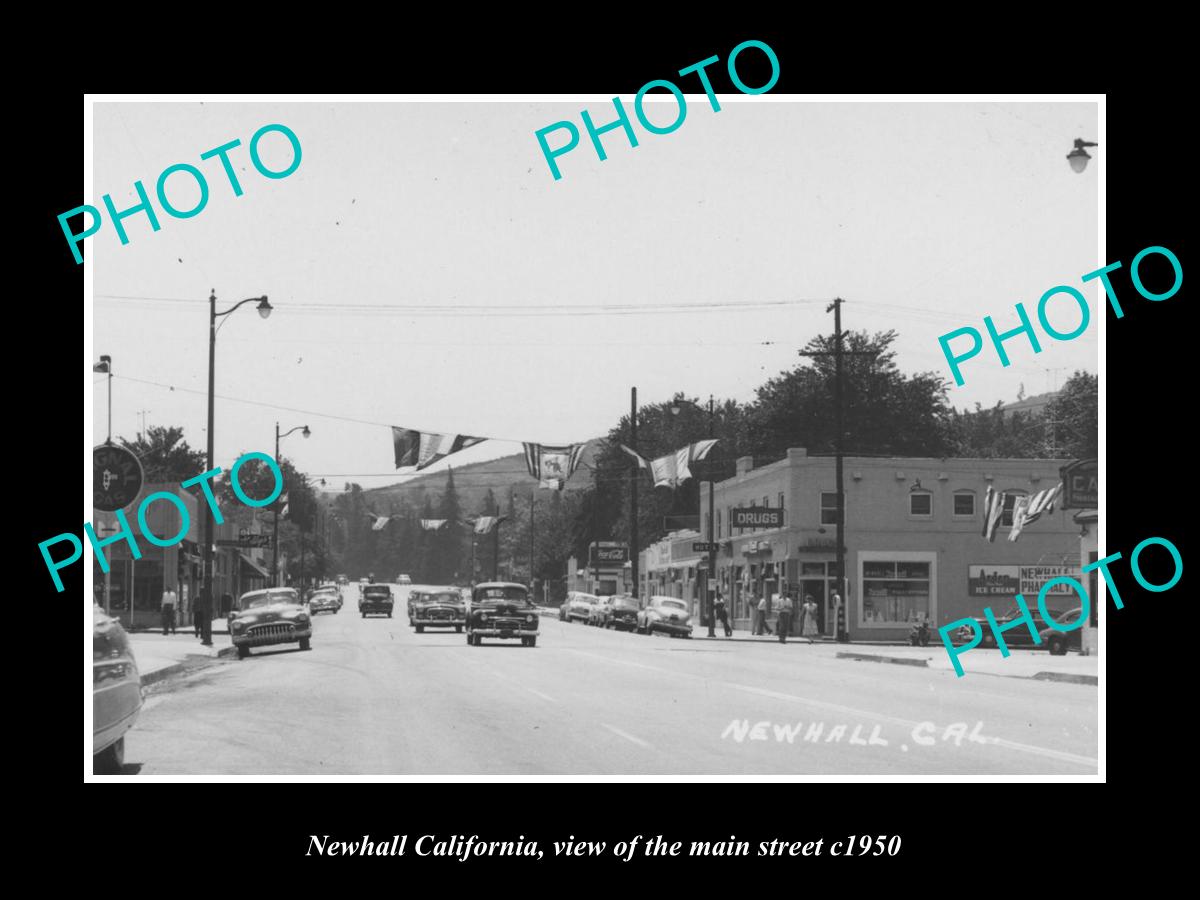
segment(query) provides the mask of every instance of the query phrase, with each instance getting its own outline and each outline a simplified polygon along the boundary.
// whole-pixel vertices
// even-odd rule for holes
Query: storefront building
[[[693,543],[701,540],[700,532],[694,530],[674,531],[642,552],[639,557],[640,597],[644,600],[651,596],[670,596],[688,602],[694,624],[699,624],[700,614],[699,604],[702,581],[701,568],[707,564],[706,558],[693,550]]]
[[[1015,606],[1014,595],[1021,592],[1034,608],[1041,585],[1059,575],[1080,576],[1079,526],[1060,507],[1024,527],[1016,541],[1009,542],[1015,498],[1055,486],[1066,460],[845,457],[846,578],[843,597],[850,640],[905,640],[912,624],[926,618],[935,628],[958,619],[979,616],[987,605],[999,615]],[[751,457],[738,459],[735,477],[715,485],[714,535],[721,548],[717,556],[718,586],[738,628],[748,628],[757,600],[765,595],[773,609],[775,594],[796,603],[809,594],[817,605],[818,632],[832,636],[837,628],[833,596],[837,587],[835,459],[809,456],[804,448],[792,448],[785,459],[755,469]],[[782,509],[782,528],[730,528],[734,508]],[[988,487],[1006,494],[1005,512],[992,543],[982,536],[984,495]],[[1049,610],[1068,611],[1078,600],[1068,587],[1058,585],[1046,601]],[[701,522],[708,513],[707,485],[701,484]]]

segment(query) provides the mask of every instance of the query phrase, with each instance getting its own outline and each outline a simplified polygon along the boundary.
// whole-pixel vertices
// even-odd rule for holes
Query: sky
[[[602,436],[629,410],[631,385],[644,405],[674,396],[752,401],[757,385],[801,362],[796,350],[834,327],[827,303],[840,295],[845,329],[898,330],[897,361],[903,372],[933,371],[951,377],[937,337],[992,315],[1001,329],[1015,327],[1017,301],[1035,317],[1038,298],[1053,285],[1074,285],[1090,300],[1093,324],[1073,342],[1043,339],[1040,355],[1021,337],[1006,344],[1013,364],[1004,369],[990,348],[962,366],[966,384],[949,388],[952,406],[963,408],[1045,392],[1079,369],[1097,372],[1098,281],[1084,287],[1080,276],[1110,262],[1097,257],[1098,166],[1074,174],[1064,159],[1075,138],[1099,139],[1095,103],[853,103],[720,95],[721,111],[690,94],[683,125],[667,136],[647,133],[630,114],[639,144],[633,149],[619,129],[602,136],[609,158],[600,162],[580,121],[585,107],[598,125],[615,118],[611,100],[427,102],[97,102],[93,114],[93,206],[109,193],[118,211],[137,204],[133,183],[140,178],[150,196],[161,171],[185,162],[203,171],[210,191],[206,208],[189,219],[170,218],[153,199],[162,229],[155,233],[142,213],[124,219],[130,243],[122,246],[109,219],[85,247],[94,293],[93,355],[113,356],[113,433],[131,439],[146,425],[180,425],[194,448],[206,445],[207,297],[215,289],[219,309],[266,294],[275,312],[263,321],[250,304],[220,321],[216,357],[216,465],[226,467],[243,451],[273,451],[274,427],[310,426],[310,439],[293,433],[280,448],[299,468],[340,488],[346,480],[372,487],[395,482],[390,425],[498,438],[451,458],[455,465],[520,451],[519,441],[566,443]],[[267,179],[256,172],[247,153],[252,134],[273,122],[292,128],[303,147],[300,166],[287,178]],[[576,123],[581,145],[557,159],[563,178],[553,179],[534,134],[561,119]],[[280,171],[292,160],[287,139],[273,132],[259,144],[264,165]],[[229,154],[244,193],[236,198],[218,160],[199,155],[236,138],[243,142]],[[167,197],[180,210],[195,206],[199,189],[186,173],[168,179]],[[106,436],[105,378],[95,375],[92,431],[97,444]],[[1066,301],[1051,308],[1050,323],[1069,332],[1080,314]],[[647,104],[651,120],[666,124],[677,111],[673,99]]]

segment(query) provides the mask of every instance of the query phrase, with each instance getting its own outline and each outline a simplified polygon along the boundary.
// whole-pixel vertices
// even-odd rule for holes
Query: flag
[[[384,529],[390,520],[390,516],[376,516],[372,525],[372,531],[380,531]]]
[[[650,471],[651,466],[650,462],[635,451],[623,444],[619,444],[620,448],[636,460],[640,468]]]
[[[442,519],[420,519],[420,525],[423,530],[430,531],[435,531],[443,527],[448,520]]]
[[[1062,487],[1061,482],[1054,487],[1040,491],[1030,497],[1019,497],[1014,505],[1013,518],[1013,525],[1009,535],[1009,542],[1015,542],[1025,526],[1038,520],[1043,512],[1052,513]]]
[[[281,518],[285,518],[288,516],[289,508],[289,495],[285,493],[281,497],[279,502],[282,502],[282,506],[279,513]]]
[[[502,521],[507,517],[487,516],[481,516],[476,520],[475,527],[475,534],[488,534]]]
[[[395,468],[414,467],[419,470],[427,467],[452,454],[484,441],[486,438],[454,434],[450,435],[421,432],[416,430],[392,427],[395,459]]]
[[[576,444],[557,446],[545,445],[534,443],[523,443],[526,464],[530,475],[539,480],[539,487],[561,490],[579,465],[585,444]]]
[[[683,482],[693,477],[689,467],[690,463],[705,458],[718,440],[709,439],[685,446],[671,454],[655,459],[646,464],[650,471],[655,487],[662,486],[674,488]],[[623,449],[634,455],[632,451],[622,445]]]
[[[997,492],[989,485],[986,490],[983,507],[983,524],[982,535],[990,542],[994,542],[996,530],[1002,517],[1006,500],[1006,492]]]

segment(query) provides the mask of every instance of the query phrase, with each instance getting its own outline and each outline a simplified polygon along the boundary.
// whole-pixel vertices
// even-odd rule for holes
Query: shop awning
[[[246,568],[250,569],[250,574],[269,579],[269,573],[261,567],[245,554],[238,554]]]

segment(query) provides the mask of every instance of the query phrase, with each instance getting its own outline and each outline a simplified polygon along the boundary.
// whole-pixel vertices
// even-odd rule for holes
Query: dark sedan
[[[536,606],[530,602],[528,589],[523,585],[515,583],[491,582],[475,586],[472,592],[470,607],[467,616],[466,634],[468,645],[479,646],[483,638],[520,639],[523,646],[536,647],[539,619]]]
[[[393,612],[394,600],[391,588],[385,584],[367,584],[362,587],[358,607],[361,614],[364,618],[369,614],[385,615],[391,619]]]
[[[610,602],[605,605],[603,612],[603,618],[600,624],[606,629],[628,630],[633,631],[637,626],[637,620],[639,608],[638,602],[633,596],[619,595],[612,598]]]
[[[1009,648],[1018,647],[1037,647],[1028,626],[1024,623],[1019,623],[1003,632],[1004,642]],[[986,617],[981,616],[974,619],[982,635],[979,646],[985,648],[996,648],[998,644]],[[1001,615],[995,616],[997,626],[1001,627],[1017,621],[1024,615],[1019,607],[1014,607]],[[970,626],[964,625],[956,632],[959,643],[968,643],[974,638],[974,631]],[[1037,629],[1042,622],[1040,614],[1036,605],[1029,609]],[[1061,622],[1066,614],[1059,610],[1046,610],[1055,622]],[[1047,628],[1038,632],[1044,641],[1047,633],[1060,633]],[[1078,617],[1078,610],[1065,621],[1069,624]]]

